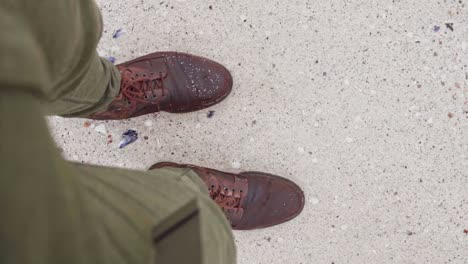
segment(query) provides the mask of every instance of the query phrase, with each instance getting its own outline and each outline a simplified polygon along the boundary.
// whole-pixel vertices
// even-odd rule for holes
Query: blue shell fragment
[[[138,135],[137,131],[133,130],[128,130],[122,134],[122,140],[119,144],[119,148],[121,149],[136,141],[138,139]]]
[[[116,58],[112,56],[109,56],[105,58],[107,59],[107,60],[114,64],[115,64]]]
[[[115,40],[116,39],[123,35],[124,34],[124,30],[123,29],[119,29],[115,31],[112,36]]]

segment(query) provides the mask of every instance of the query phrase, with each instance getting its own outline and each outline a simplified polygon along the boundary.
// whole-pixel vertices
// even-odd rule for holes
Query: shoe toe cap
[[[304,206],[304,195],[300,187],[291,181],[281,177],[258,172],[248,172],[241,174],[249,179],[249,188],[242,223],[238,229],[251,229],[262,228],[280,224],[292,219],[300,214]]]
[[[180,109],[183,111],[197,110],[211,106],[221,101],[227,97],[232,90],[233,80],[231,75],[227,69],[219,63],[200,57],[182,54],[178,57],[180,70],[186,78],[185,86],[179,86],[180,91],[178,93],[187,95],[187,97],[179,96],[180,100],[185,100],[188,109]],[[179,100],[176,97],[175,100]]]

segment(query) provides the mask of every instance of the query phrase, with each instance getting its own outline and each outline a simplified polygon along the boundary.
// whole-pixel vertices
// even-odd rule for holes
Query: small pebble
[[[99,124],[101,125],[97,125],[94,129],[95,131],[100,133],[103,134],[107,134],[107,130],[105,125],[103,124]]]
[[[119,46],[115,45],[111,47],[110,48],[109,50],[111,55],[112,53],[113,55],[119,52],[120,52],[121,48]]]
[[[151,120],[146,120],[145,119],[144,124],[146,127],[151,127],[153,125],[153,121]]]
[[[345,141],[346,139],[346,142],[351,143],[355,140],[354,139],[349,137],[346,137]]]
[[[207,117],[208,118],[212,118],[214,116],[215,112],[215,111],[212,110],[208,112]]]
[[[348,226],[346,225],[342,225],[341,227],[342,228],[340,229],[344,231],[348,229]]]
[[[464,41],[463,41],[461,45],[462,50],[465,51],[466,51],[466,50],[468,47],[468,42]]]
[[[240,169],[241,167],[241,163],[237,161],[233,161],[232,163],[231,161],[231,167],[234,169]]]
[[[452,23],[447,23],[445,24],[448,29],[452,31],[454,31],[454,26],[453,28],[454,24]]]
[[[316,197],[312,197],[310,200],[310,202],[314,205],[316,205],[320,202],[318,198]]]

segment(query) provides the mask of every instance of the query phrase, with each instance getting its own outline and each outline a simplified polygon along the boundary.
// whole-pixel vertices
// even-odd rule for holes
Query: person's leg
[[[95,254],[103,250],[99,244],[92,248],[88,246],[88,242],[96,240],[94,232],[95,220],[86,209],[86,205],[82,203],[83,193],[78,184],[76,174],[60,157],[49,135],[45,122],[41,116],[40,103],[33,95],[23,92],[18,92],[16,86],[9,91],[3,82],[0,86],[0,127],[2,134],[0,157],[0,263],[98,263],[103,260],[104,254]]]
[[[94,0],[76,1],[54,1],[48,0],[35,2],[20,0],[17,5],[23,10],[20,10],[25,21],[40,48],[48,67],[48,72],[51,83],[47,93],[47,99],[43,104],[46,114],[50,115],[73,116],[86,116],[97,111],[103,111],[118,94],[120,89],[120,73],[112,63],[103,58],[99,57],[96,51],[96,47],[101,36],[102,26],[102,19]]]
[[[167,168],[144,172],[74,164],[63,161],[50,137],[37,100],[29,94],[9,90],[0,92],[0,115],[2,135],[5,139],[0,147],[0,213],[0,263],[154,263],[173,263],[165,260],[179,260],[175,263],[235,263],[235,247],[230,226],[222,212],[206,193],[206,187],[192,170]]]
[[[46,89],[46,97],[43,104],[47,115],[59,115],[67,117],[84,117],[98,119],[124,119],[157,111],[178,112],[189,112],[208,107],[219,102],[228,96],[232,87],[232,79],[228,71],[221,65],[207,59],[187,54],[171,52],[157,52],[120,65],[118,68],[104,58],[100,58],[96,51],[97,44],[101,36],[102,22],[100,14],[94,0],[72,1],[45,1],[7,0],[3,4],[5,13],[18,12],[15,24],[20,24],[27,29],[40,49],[46,63],[49,85]],[[17,32],[5,27],[4,35],[10,37],[7,33],[17,34]],[[14,72],[10,69],[11,74],[24,75],[24,72],[17,68]]]
[[[69,79],[61,81],[57,86],[58,90],[62,90],[63,94],[49,102],[45,103],[44,106],[47,111],[46,115],[59,115],[65,117],[86,117],[93,113],[105,110],[118,94],[120,89],[120,76],[119,72],[112,63],[94,53],[90,58],[87,66],[81,67],[69,73]]]
[[[119,254],[116,259],[122,258],[127,259],[129,263],[142,263],[146,256],[164,259],[170,255],[173,263],[235,263],[235,248],[231,228],[219,207],[211,200],[202,181],[196,173],[188,169],[177,169],[169,168],[154,170],[146,173],[111,168],[77,165],[75,167],[80,175],[79,180],[82,184],[86,193],[84,201],[93,212],[97,219],[96,228],[106,241],[110,251]],[[191,261],[185,262],[174,257],[185,257],[190,255]],[[170,235],[174,235],[179,239],[172,239]],[[179,235],[176,230],[184,230]]]
[[[25,88],[39,97],[46,113],[51,115],[82,116],[105,109],[120,91],[120,75],[117,69],[108,61],[99,57],[95,50],[101,34],[102,26],[100,14],[93,0],[54,1],[50,0],[38,1],[14,0],[5,0],[0,3],[0,26],[3,37],[0,43],[1,65],[0,80],[10,83],[23,83]]]
[[[75,86],[59,85],[67,82],[80,84],[82,80],[76,80],[70,72],[83,76],[94,68],[88,67],[95,55],[94,47],[83,42],[97,42],[98,34],[88,28],[99,20],[93,1],[27,1],[7,0],[0,3],[0,31],[7,37],[0,39],[0,130],[3,136],[0,145],[0,263],[151,263],[154,258],[164,260],[175,254],[174,241],[186,242],[187,254],[197,257],[199,263],[234,263],[235,248],[230,229],[223,215],[206,195],[173,178],[168,170],[147,173],[95,167],[77,166],[64,161],[60,156],[50,136],[43,116],[45,107],[49,113],[56,103],[74,93]],[[63,106],[62,115],[71,107],[73,114],[86,111],[100,104],[79,102]],[[101,100],[109,89],[98,87],[99,93],[92,95],[85,93],[89,98]],[[96,66],[95,70],[102,73],[106,71]],[[46,53],[45,48],[55,52]],[[219,244],[207,243],[212,240]],[[58,27],[66,28],[54,31]]]

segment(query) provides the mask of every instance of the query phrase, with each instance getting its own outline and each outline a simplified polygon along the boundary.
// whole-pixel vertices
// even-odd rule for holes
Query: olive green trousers
[[[202,181],[194,172],[188,169],[160,169],[148,172],[143,172],[70,163],[61,157],[49,133],[44,117],[51,114],[74,117],[83,117],[90,113],[104,109],[119,91],[120,79],[119,73],[113,65],[97,55],[95,49],[100,37],[102,26],[100,14],[93,0],[0,0],[0,144],[0,264],[101,263],[235,263],[235,247],[231,228],[218,206],[212,202]]]

